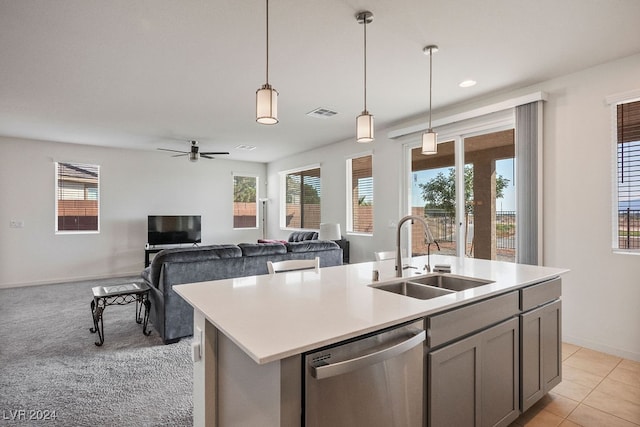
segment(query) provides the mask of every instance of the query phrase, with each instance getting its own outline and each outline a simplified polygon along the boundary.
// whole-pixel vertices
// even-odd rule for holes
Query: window
[[[99,232],[99,166],[86,164],[56,162],[56,232]]]
[[[281,173],[281,183],[284,194],[283,200],[285,207],[281,210],[282,214],[281,221],[281,225],[285,228],[319,229],[321,218],[321,192],[320,167],[313,167],[302,170],[290,171]]]
[[[542,169],[540,137],[542,101],[535,100],[530,103],[500,110],[463,120],[455,120],[438,129],[438,154],[426,156],[421,154],[421,134],[408,133],[399,140],[405,144],[404,159],[407,173],[405,177],[403,191],[408,196],[401,200],[407,207],[406,213],[424,215],[439,246],[438,253],[532,264],[537,264],[541,247],[540,206],[536,202],[542,195],[537,172]],[[405,227],[411,246],[402,249],[410,250],[415,254],[427,252],[421,227]]]
[[[361,157],[353,158],[347,160],[347,180],[348,184],[347,193],[347,216],[348,220],[347,225],[347,231],[353,233],[358,233],[373,234],[373,185],[372,162],[372,155],[369,154]]]
[[[617,227],[614,228],[614,248],[624,250],[640,250],[640,100],[616,104],[616,184],[617,188],[615,210]]]
[[[233,175],[233,182],[234,197],[233,202],[233,228],[256,228],[258,223],[257,217],[258,213],[257,204],[257,198],[258,178],[254,176],[249,176]]]

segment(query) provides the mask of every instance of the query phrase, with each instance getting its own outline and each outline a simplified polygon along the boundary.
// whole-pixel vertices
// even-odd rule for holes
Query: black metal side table
[[[125,305],[136,301],[136,322],[143,325],[143,334],[147,336],[152,332],[147,330],[150,307],[149,292],[150,288],[145,282],[134,282],[119,285],[92,287],[93,299],[91,303],[91,309],[94,325],[90,330],[91,333],[98,333],[98,339],[95,343],[96,346],[101,346],[104,342],[103,312],[106,307],[112,305]],[[141,316],[143,305],[145,309],[144,316]]]

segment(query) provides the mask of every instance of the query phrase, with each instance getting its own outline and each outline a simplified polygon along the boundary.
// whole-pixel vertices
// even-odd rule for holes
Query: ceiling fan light
[[[422,149],[421,153],[424,155],[430,155],[437,154],[437,134],[431,128],[427,132],[423,133],[422,138]]]
[[[261,124],[266,124],[270,125],[278,123],[279,121],[277,117],[277,104],[278,92],[268,84],[264,84],[261,88],[256,91],[256,121]]]
[[[198,161],[199,157],[199,153],[197,152],[190,152],[189,154],[188,152],[188,157],[189,161],[194,162]]]
[[[357,117],[356,122],[356,141],[359,143],[368,143],[374,141],[374,116],[370,114],[365,109],[361,115]]]

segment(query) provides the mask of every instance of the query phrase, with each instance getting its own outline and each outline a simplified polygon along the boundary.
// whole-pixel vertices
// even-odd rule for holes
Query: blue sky
[[[496,201],[496,210],[515,211],[515,189],[513,175],[514,177],[514,159],[506,159],[496,161],[496,173],[509,180],[509,185],[504,191],[504,197]],[[435,177],[440,171],[447,175],[449,167],[445,168],[420,171],[412,173],[412,206],[424,206],[424,201],[421,196],[421,191],[418,184],[427,182]]]

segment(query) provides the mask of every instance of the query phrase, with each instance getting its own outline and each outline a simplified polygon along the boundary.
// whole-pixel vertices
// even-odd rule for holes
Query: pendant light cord
[[[368,111],[366,106],[367,102],[367,33],[366,35],[367,18],[365,14],[363,26],[364,24],[364,111]]]
[[[266,0],[266,83],[268,86],[269,80],[269,2],[270,1]]]
[[[430,55],[429,80],[429,131],[433,130],[432,129],[431,122],[432,124],[432,67],[433,49],[431,48],[429,49]]]

